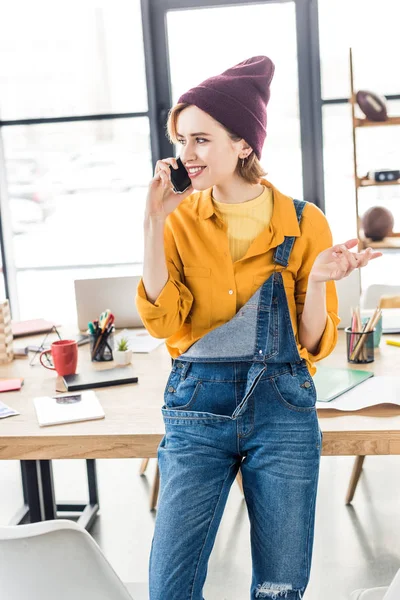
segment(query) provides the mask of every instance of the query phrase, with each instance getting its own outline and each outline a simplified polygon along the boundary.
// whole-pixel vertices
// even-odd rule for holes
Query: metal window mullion
[[[319,40],[318,13],[318,0],[296,0],[296,19],[298,63],[299,97],[303,179],[303,198],[316,204],[321,210],[325,210],[322,117]]]
[[[122,113],[94,114],[95,115],[73,115],[58,117],[41,117],[20,119],[6,120],[0,121],[0,127],[27,125],[38,125],[47,124],[94,121],[139,118],[148,117],[150,113],[146,112]]]
[[[150,130],[153,168],[158,159],[171,155],[172,147],[165,133],[165,124],[167,119],[168,111],[171,106],[171,93],[169,83],[170,75],[166,26],[166,10],[165,1],[156,3],[151,0],[141,0],[144,49],[148,95],[148,102],[150,118]]]

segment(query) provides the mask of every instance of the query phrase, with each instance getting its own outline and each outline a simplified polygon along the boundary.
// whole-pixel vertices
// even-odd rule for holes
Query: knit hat
[[[267,119],[266,109],[270,96],[270,85],[275,69],[274,63],[267,56],[255,56],[244,61],[225,71],[221,74],[207,79],[181,96],[177,102],[192,104],[203,110],[223,125],[244,139],[253,149],[260,160],[263,145],[265,140]]]

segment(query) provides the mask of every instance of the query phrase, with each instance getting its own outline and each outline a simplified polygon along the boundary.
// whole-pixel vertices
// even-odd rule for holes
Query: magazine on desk
[[[94,391],[90,390],[66,395],[48,396],[37,397],[33,400],[38,421],[40,426],[46,426],[92,420],[103,419],[105,415],[104,411]]]
[[[12,416],[19,415],[20,413],[15,410],[4,403],[0,401],[0,419],[1,419]]]

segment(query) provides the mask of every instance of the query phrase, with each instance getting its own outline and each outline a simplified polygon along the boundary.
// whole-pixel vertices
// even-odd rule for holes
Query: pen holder
[[[382,314],[376,323],[375,327],[374,336],[374,346],[375,348],[379,347],[381,339],[382,333]],[[373,314],[375,310],[369,309],[371,310],[365,309],[361,309],[361,321],[363,326],[369,319]]]
[[[375,328],[368,332],[353,332],[350,327],[345,329],[347,341],[347,359],[349,363],[359,364],[364,363],[369,363],[374,361],[374,336]]]
[[[89,334],[90,346],[91,360],[96,362],[107,361],[113,361],[114,339],[114,329],[108,334],[99,336],[95,334]]]

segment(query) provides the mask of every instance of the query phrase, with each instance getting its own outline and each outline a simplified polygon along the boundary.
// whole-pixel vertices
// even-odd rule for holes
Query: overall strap
[[[288,265],[289,259],[296,237],[292,236],[285,236],[285,240],[276,248],[274,255],[274,262],[283,266],[286,268]],[[300,200],[292,199],[295,207],[298,222],[300,226],[300,224],[303,212],[307,202]]]

